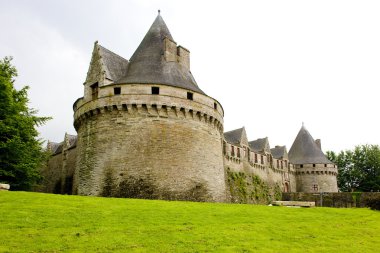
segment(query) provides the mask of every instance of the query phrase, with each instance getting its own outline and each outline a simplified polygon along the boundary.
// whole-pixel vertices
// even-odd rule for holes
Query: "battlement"
[[[74,105],[74,125],[77,129],[81,121],[90,116],[115,110],[124,111],[130,114],[135,113],[141,113],[153,117],[177,117],[197,120],[205,122],[215,126],[222,134],[223,130],[223,116],[224,112],[222,106],[214,99],[205,95],[196,93],[179,88],[162,85],[143,85],[139,84],[133,85],[112,85],[104,86],[99,88],[97,97],[89,101],[82,99],[77,100]]]

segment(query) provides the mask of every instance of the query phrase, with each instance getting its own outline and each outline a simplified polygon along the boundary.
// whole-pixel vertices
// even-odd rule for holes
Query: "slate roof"
[[[77,136],[75,135],[71,135],[67,134],[67,136],[69,143],[67,144],[69,144],[67,148],[69,149],[70,148],[76,147],[77,141]]]
[[[61,153],[62,149],[62,147],[63,143],[61,142],[62,143],[50,142],[49,140],[48,144],[48,148],[50,148],[50,152],[51,150],[52,154],[55,154],[60,153],[58,152],[57,151],[59,148]]]
[[[258,153],[265,152],[270,153],[270,149],[268,137],[264,137],[266,138],[262,138],[249,142],[249,146],[254,152]]]
[[[163,84],[188,89],[203,94],[205,94],[197,85],[190,71],[177,62],[168,62],[163,58],[164,42],[164,38],[166,37],[173,41],[171,34],[160,14],[159,14],[130,60],[128,65],[127,74],[115,82],[121,84]]]
[[[113,52],[98,44],[97,44],[106,73],[106,78],[107,78],[113,81],[119,80],[121,78],[126,75],[127,71],[128,64],[128,60],[127,60]]]
[[[270,149],[271,153],[273,157],[273,158],[278,159],[288,159],[288,154],[286,148],[286,146],[277,146],[274,148]]]
[[[55,155],[61,153],[63,151],[63,147],[64,143],[62,141],[60,144],[59,142],[54,151],[52,149],[52,154]]]
[[[240,144],[241,140],[242,134],[244,127],[241,128],[229,131],[224,133],[224,137],[227,142],[231,144]]]
[[[315,142],[313,138],[308,131],[304,126],[302,126],[292,146],[289,151],[289,161],[294,164],[331,164],[332,162],[328,160],[322,151]]]

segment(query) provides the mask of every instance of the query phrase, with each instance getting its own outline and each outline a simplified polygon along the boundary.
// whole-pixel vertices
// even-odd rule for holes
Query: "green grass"
[[[298,208],[275,207],[252,205],[224,204],[180,202],[71,196],[21,192],[4,192],[0,193],[0,252],[168,252],[370,252],[380,252],[380,212],[366,209]]]

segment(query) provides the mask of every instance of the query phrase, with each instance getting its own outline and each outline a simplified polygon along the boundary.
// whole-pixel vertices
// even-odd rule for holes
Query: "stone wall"
[[[380,199],[380,192],[362,192],[364,193],[356,192],[346,192],[312,193],[297,192],[295,193],[282,193],[282,200],[287,201],[314,201],[316,204],[316,206],[333,207],[368,207],[371,200],[376,199]]]
[[[58,154],[51,156],[49,160],[48,161],[47,165],[42,168],[41,169],[41,174],[43,178],[41,183],[33,190],[37,191],[51,193],[60,193],[61,187],[62,165],[62,153],[58,153]]]
[[[297,192],[321,192],[319,191],[326,192],[338,192],[337,181],[336,176],[337,178],[337,170],[336,165],[332,164],[304,164],[302,165],[297,165],[296,169],[297,173],[296,175],[297,185]]]
[[[226,201],[226,192],[221,141],[223,112],[220,105],[215,109],[213,104],[218,102],[209,97],[196,93],[191,101],[186,98],[186,90],[164,86],[160,85],[160,95],[151,95],[151,86],[139,85],[123,87],[120,95],[109,96],[113,90],[108,87],[101,88],[99,94],[100,98],[90,102],[76,105],[75,124],[78,134],[77,153],[77,169],[74,182],[74,187],[79,195],[86,195],[190,200],[203,201]]]
[[[286,185],[287,183],[288,191],[296,191],[296,185],[295,172],[292,165],[287,160],[287,166],[285,166],[285,161],[272,158],[272,164],[268,160],[268,156],[264,154],[257,154],[257,161],[254,160],[255,154],[254,152],[250,152],[248,158],[248,152],[239,151],[240,157],[237,156],[238,152],[235,151],[233,155],[231,151],[233,145],[227,143],[224,152],[224,166],[226,171],[247,173],[245,174],[250,175],[255,175],[259,176],[261,180],[268,184],[269,188],[270,187],[280,186],[281,191],[285,191]],[[244,150],[242,148],[235,146],[235,150],[239,148],[239,149]],[[281,161],[284,164],[281,168]],[[277,168],[277,161],[279,161],[278,164],[279,166]]]

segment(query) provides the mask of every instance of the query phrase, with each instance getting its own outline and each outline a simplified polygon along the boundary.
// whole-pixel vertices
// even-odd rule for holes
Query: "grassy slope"
[[[122,252],[197,252],[201,251],[236,252],[380,252],[380,212],[366,209],[348,209],[314,208],[308,209],[229,204],[222,204],[142,200],[69,196],[20,192],[0,192],[0,252],[105,252],[109,251]]]

